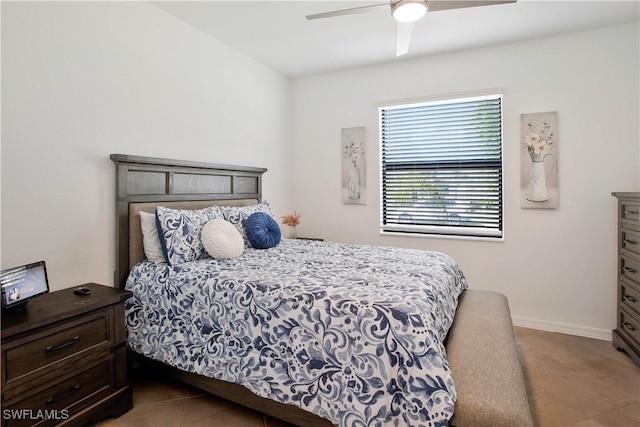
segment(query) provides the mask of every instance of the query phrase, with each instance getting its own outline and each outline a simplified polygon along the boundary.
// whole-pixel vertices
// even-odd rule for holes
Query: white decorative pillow
[[[267,201],[263,201],[258,204],[240,207],[228,206],[221,206],[223,217],[237,228],[244,240],[245,247],[252,247],[247,237],[243,222],[252,214],[258,212],[264,212],[275,218],[270,206]]]
[[[222,218],[222,212],[218,206],[213,206],[198,210],[181,210],[158,206],[156,209],[156,218],[159,237],[166,260],[171,265],[175,265],[193,261],[206,257],[206,253],[201,241],[201,231],[204,225],[209,221],[215,218]]]
[[[201,232],[201,241],[207,253],[213,258],[217,260],[236,258],[243,254],[244,248],[244,240],[235,226],[229,222],[221,218],[217,218],[207,222],[204,226]]]
[[[157,230],[155,214],[140,211],[141,228],[143,236],[143,246],[145,255],[148,260],[161,263],[166,262],[161,246]]]

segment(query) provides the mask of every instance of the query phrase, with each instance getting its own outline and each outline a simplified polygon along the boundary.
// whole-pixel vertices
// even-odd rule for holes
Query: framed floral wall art
[[[342,150],[342,199],[345,204],[366,204],[366,131],[365,127],[354,127],[352,128],[343,128],[341,140]]]
[[[521,114],[521,208],[558,208],[558,151],[557,128],[557,112],[546,112],[542,113]]]

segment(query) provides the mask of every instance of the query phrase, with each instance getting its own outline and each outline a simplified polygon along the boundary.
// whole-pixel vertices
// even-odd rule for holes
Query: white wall
[[[456,53],[294,80],[293,93],[293,159],[294,205],[303,217],[298,233],[332,240],[426,249],[449,253],[462,267],[472,288],[501,291],[509,297],[513,317],[520,324],[607,339],[615,326],[616,286],[616,200],[609,194],[613,191],[639,191],[639,31],[637,23],[557,37]],[[504,139],[504,205],[505,239],[502,243],[480,241],[384,236],[379,235],[379,161],[377,107],[380,101],[464,92],[497,87],[503,89]],[[560,206],[554,210],[525,210],[520,208],[520,113],[558,111],[559,176]],[[368,204],[363,206],[341,204],[340,133],[342,127],[367,126],[367,168]]]
[[[91,281],[112,285],[115,262],[115,168],[108,154],[118,153],[266,167],[263,195],[281,215],[291,208],[287,155],[290,138],[290,83],[286,78],[176,19],[148,2],[2,2],[2,216],[1,255],[2,269],[41,259],[46,260],[53,290]]]

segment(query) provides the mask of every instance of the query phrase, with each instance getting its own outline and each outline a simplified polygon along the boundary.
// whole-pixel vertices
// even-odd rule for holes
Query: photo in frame
[[[549,112],[521,114],[521,208],[534,208],[553,209],[558,207],[559,196],[558,187],[558,150],[557,127],[557,112]]]
[[[342,200],[344,204],[366,204],[366,127],[353,127],[351,128],[343,128],[341,131],[342,167]]]

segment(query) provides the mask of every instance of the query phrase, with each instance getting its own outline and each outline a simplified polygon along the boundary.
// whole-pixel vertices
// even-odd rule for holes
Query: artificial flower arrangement
[[[296,227],[300,223],[301,215],[294,210],[294,212],[281,217],[282,219],[282,223],[290,227],[291,227],[290,234],[290,238],[297,238]]]

